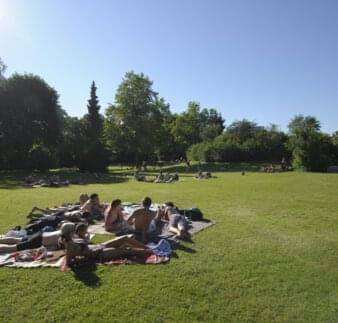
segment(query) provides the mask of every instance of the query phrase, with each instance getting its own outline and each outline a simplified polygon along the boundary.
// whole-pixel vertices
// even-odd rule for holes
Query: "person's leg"
[[[59,229],[58,231],[48,232],[43,233],[42,236],[42,245],[47,247],[48,246],[53,246],[58,245],[58,243],[61,231],[60,233]]]
[[[118,248],[124,246],[128,246],[134,248],[144,249],[148,249],[147,246],[140,242],[127,236],[123,236],[112,240],[110,240],[101,244],[102,245],[106,248]]]
[[[22,238],[8,237],[2,237],[4,238],[0,238],[0,244],[6,244],[11,245],[19,243],[22,241]]]
[[[183,221],[179,221],[177,225],[177,228],[180,233],[180,236],[183,236],[187,231],[187,227],[185,222]]]
[[[173,233],[179,237],[180,237],[180,233],[181,234],[179,230],[177,230],[179,229],[173,226],[169,226],[168,230]]]
[[[17,246],[15,245],[11,245],[1,244],[0,247],[0,254],[9,253],[16,252],[17,250]]]

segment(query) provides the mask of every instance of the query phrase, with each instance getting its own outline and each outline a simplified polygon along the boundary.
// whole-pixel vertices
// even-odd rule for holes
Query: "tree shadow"
[[[35,188],[25,184],[25,179],[29,176],[34,176],[34,178],[39,179],[55,180],[55,182],[63,183],[67,181],[69,185],[51,185],[44,188],[57,189],[68,187],[74,185],[104,184],[109,184],[120,183],[128,181],[130,179],[128,177],[118,173],[82,173],[77,170],[71,169],[63,169],[61,170],[53,170],[46,172],[35,172],[13,171],[4,171],[0,172],[0,189],[12,189],[25,188],[30,189]]]

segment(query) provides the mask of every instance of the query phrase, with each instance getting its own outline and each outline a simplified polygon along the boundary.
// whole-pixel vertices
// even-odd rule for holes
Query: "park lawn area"
[[[146,195],[150,195],[156,203],[171,200],[181,207],[199,207],[209,219],[217,220],[217,224],[193,237],[193,243],[187,243],[167,265],[99,266],[96,271],[85,271],[79,274],[60,272],[56,269],[22,269],[0,268],[0,322],[72,321],[83,322],[194,322],[198,321],[229,322],[338,322],[338,224],[338,175],[302,173],[297,172],[274,174],[249,172],[242,176],[240,172],[216,172],[217,179],[202,181],[194,180],[190,174],[182,174],[181,181],[173,184],[140,183],[130,179],[108,183],[95,183],[83,186],[75,185],[65,188],[43,188],[29,189],[18,186],[4,175],[0,179],[0,231],[4,232],[14,226],[25,223],[25,217],[33,206],[55,206],[67,201],[76,201],[81,192],[97,192],[104,202],[117,197],[125,201],[139,201]],[[16,176],[11,174],[11,180]]]

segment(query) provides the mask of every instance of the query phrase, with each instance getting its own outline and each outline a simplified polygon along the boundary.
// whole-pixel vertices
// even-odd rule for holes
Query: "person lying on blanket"
[[[0,254],[5,253],[10,253],[24,250],[29,249],[33,249],[38,248],[42,246],[49,247],[58,247],[58,242],[60,237],[62,233],[62,228],[65,224],[72,225],[75,229],[75,225],[72,223],[66,223],[61,226],[61,229],[56,231],[50,232],[38,232],[31,235],[27,235],[25,238],[21,238],[9,237],[0,238]]]
[[[146,242],[151,222],[158,216],[158,212],[154,211],[150,209],[152,202],[151,198],[146,196],[142,202],[142,207],[138,208],[135,210],[133,212],[127,220],[128,224],[133,226],[136,233],[140,233],[142,242]]]
[[[32,208],[31,212],[28,214],[27,218],[40,218],[49,215],[65,214],[66,216],[70,216],[75,213],[72,211],[79,210],[89,199],[89,198],[88,194],[82,193],[79,198],[79,203],[73,205],[71,208],[67,207],[59,207],[55,209],[51,209],[47,208],[46,209],[42,208],[36,206]],[[40,212],[38,213],[35,212]]]
[[[89,212],[91,215],[90,220],[102,218],[103,213],[105,208],[105,206],[100,204],[100,202],[99,197],[97,193],[92,193],[94,194],[91,194],[89,199],[81,206],[80,210],[83,212]]]
[[[65,246],[66,252],[65,261],[61,269],[63,271],[68,270],[70,265],[74,263],[75,260],[83,259],[99,261],[103,262],[111,260],[118,257],[129,255],[144,254],[148,255],[153,254],[153,251],[143,244],[133,239],[129,236],[123,236],[98,245],[88,245],[88,240],[87,225],[80,223],[76,226],[74,232],[72,227],[66,227],[60,239],[60,243]]]
[[[181,215],[176,207],[175,207],[173,202],[166,202],[165,205],[164,214],[163,219],[169,222],[169,231],[170,231],[176,234],[176,237],[180,239],[186,237],[187,235],[188,224],[186,219],[184,215]]]
[[[120,199],[116,199],[111,202],[110,206],[106,209],[104,213],[105,219],[105,230],[108,232],[115,232],[121,230],[124,222],[124,215],[122,211],[122,202]]]

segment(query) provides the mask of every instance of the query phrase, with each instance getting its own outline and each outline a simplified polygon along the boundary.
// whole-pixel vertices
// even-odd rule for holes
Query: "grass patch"
[[[98,192],[102,200],[108,201],[117,197],[125,201],[139,201],[148,194],[156,201],[174,200],[181,207],[200,207],[207,217],[216,220],[218,224],[202,232],[193,238],[194,243],[186,243],[169,265],[147,266],[142,265],[110,267],[101,266],[76,273],[62,273],[54,269],[0,269],[0,317],[2,322],[35,321],[74,321],[97,322],[101,321],[180,322],[202,321],[239,322],[338,322],[337,256],[338,240],[337,213],[338,175],[301,173],[263,174],[250,172],[243,176],[238,172],[228,169],[216,173],[217,179],[198,182],[187,172],[180,182],[172,184],[139,183],[129,179],[112,182],[94,182],[84,186],[74,185],[64,188],[44,188],[30,189],[19,187],[24,174],[2,173],[0,177],[0,232],[4,232],[14,226],[25,223],[25,217],[33,206],[54,206],[66,201],[76,201],[81,192]],[[127,171],[122,167],[113,167],[110,172],[118,173]]]

